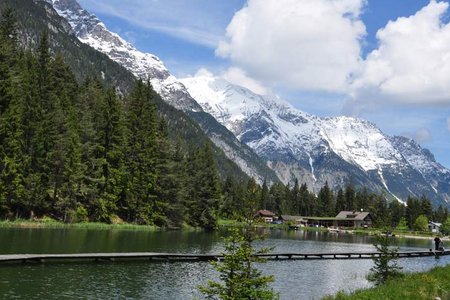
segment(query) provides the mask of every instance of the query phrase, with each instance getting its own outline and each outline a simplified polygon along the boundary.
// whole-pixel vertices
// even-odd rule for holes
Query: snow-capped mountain
[[[163,99],[175,107],[185,112],[197,121],[213,142],[218,146],[248,174],[257,178],[260,182],[265,178],[279,178],[286,183],[298,178],[302,182],[306,182],[313,191],[317,192],[326,182],[335,189],[345,186],[350,180],[356,185],[365,186],[374,191],[382,191],[394,198],[403,200],[409,195],[419,196],[424,194],[433,199],[436,204],[450,205],[450,171],[438,164],[429,152],[408,139],[386,136],[372,123],[360,119],[345,117],[321,118],[299,111],[286,102],[274,95],[258,95],[245,88],[231,84],[224,80],[205,73],[198,76],[179,80],[173,76],[156,56],[139,51],[115,33],[110,32],[99,19],[85,10],[74,0],[45,0],[52,4],[59,14],[68,20],[78,38],[83,42],[104,53],[139,77],[145,79],[149,78],[153,86]],[[266,166],[275,170],[276,174]]]
[[[437,193],[448,203],[450,203],[450,170],[444,167],[436,161],[433,154],[428,149],[424,149],[413,140],[402,136],[395,136],[390,138],[390,140],[395,147],[400,151],[405,158],[426,180],[432,186],[433,190]]]
[[[154,89],[159,94],[168,102],[175,107],[182,110],[201,111],[202,109],[190,95],[182,84],[172,75],[169,72],[160,59],[154,55],[140,52],[133,46],[118,35],[108,30],[104,24],[94,15],[85,10],[74,0],[47,0],[55,9],[58,13],[68,21],[80,41],[107,55],[112,59],[128,69],[137,77],[145,80],[149,78]]]
[[[187,78],[181,80],[191,94],[203,108],[231,131],[242,141],[254,149],[258,155],[264,157],[284,182],[291,182],[296,178],[306,183],[316,192],[326,181],[334,188],[342,187],[351,177],[355,184],[367,186],[374,190],[384,191],[398,199],[404,199],[409,195],[419,196],[425,194],[439,202],[445,201],[449,204],[450,171],[438,164],[428,150],[422,148],[412,140],[400,137],[387,137],[373,124],[365,120],[348,117],[320,118],[298,110],[288,103],[274,95],[260,96],[245,88],[231,84],[223,79],[213,76],[205,71],[196,76]]]
[[[236,163],[245,173],[261,182],[266,178],[270,182],[278,181],[277,175],[254,153],[252,149],[239,141],[236,137],[202,109],[179,80],[168,71],[161,60],[153,54],[141,52],[118,35],[108,30],[104,24],[94,15],[85,10],[74,0],[44,0],[51,4],[60,16],[64,17],[71,26],[75,34],[80,41],[105,54],[130,71],[137,77],[145,80],[149,79],[156,92],[167,102],[176,108],[185,112],[198,123],[213,142],[224,151],[225,155]]]

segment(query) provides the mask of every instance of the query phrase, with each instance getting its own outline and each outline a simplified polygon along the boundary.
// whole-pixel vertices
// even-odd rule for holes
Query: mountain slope
[[[390,138],[390,140],[395,147],[399,150],[408,162],[419,172],[420,172],[427,182],[432,186],[433,190],[441,196],[447,203],[450,202],[450,170],[444,167],[436,161],[433,154],[427,149],[421,148],[414,140],[400,136],[395,136]]]
[[[265,179],[272,182],[280,181],[274,172],[254,153],[252,149],[239,141],[225,128],[213,118],[211,118],[191,96],[184,86],[168,71],[160,60],[152,54],[140,52],[129,43],[116,34],[109,31],[99,19],[85,10],[74,0],[48,0],[62,17],[68,21],[80,41],[103,53],[133,73],[136,77],[145,79],[149,78],[156,92],[169,104],[185,112],[195,120],[217,146],[222,149],[227,156],[239,165],[242,170],[247,174],[261,182]]]
[[[136,80],[135,76],[122,66],[112,60],[106,55],[79,41],[71,27],[47,2],[40,0],[0,0],[0,10],[6,7],[14,8],[18,21],[19,39],[23,46],[33,51],[37,46],[40,38],[44,30],[48,32],[49,41],[51,52],[61,54],[74,72],[79,82],[82,82],[88,78],[102,78],[106,85],[117,88],[123,93],[127,93],[132,87]],[[165,118],[168,125],[168,133],[172,141],[178,143],[186,151],[196,146],[202,145],[210,140],[201,127],[184,113],[168,104],[159,97],[155,97],[159,115]],[[247,180],[248,176],[231,160],[227,158],[223,151],[217,147],[212,147],[221,177],[233,176],[237,179]]]
[[[179,81],[169,72],[155,55],[141,53],[117,35],[108,31],[104,25],[94,16],[85,11],[73,0],[51,0],[59,13],[67,19],[80,40],[103,52],[141,78],[149,76],[152,84],[165,101],[189,114],[218,146],[248,174],[261,180],[273,174],[251,149],[264,159],[284,183],[291,182],[296,178],[306,183],[315,193],[326,182],[336,190],[352,181],[356,185],[365,186],[376,192],[385,192],[388,196],[402,200],[409,195],[418,196],[424,194],[433,200],[435,204],[449,205],[448,179],[444,170],[440,174],[436,168],[429,175],[408,155],[408,151],[402,148],[389,137],[383,134],[374,124],[360,119],[344,117],[328,118],[320,118],[297,110],[288,103],[273,95],[263,96],[257,95],[246,89],[229,83],[221,79],[206,75]]]
[[[181,80],[201,106],[231,131],[242,141],[254,149],[258,154],[266,159],[284,182],[291,182],[296,178],[306,183],[316,193],[326,182],[335,189],[343,186],[351,180],[354,184],[366,186],[375,191],[383,191],[394,198],[404,199],[409,195],[419,196],[425,194],[437,203],[448,205],[448,185],[450,181],[447,175],[449,171],[436,163],[428,151],[416,144],[393,142],[400,139],[391,138],[385,135],[373,124],[361,119],[346,117],[321,118],[299,111],[286,102],[274,95],[262,96],[206,73]],[[420,153],[421,159],[416,159]]]

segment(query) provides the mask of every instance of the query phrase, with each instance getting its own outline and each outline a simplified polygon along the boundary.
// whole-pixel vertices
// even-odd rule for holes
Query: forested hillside
[[[58,15],[46,1],[12,0],[0,0],[0,10],[8,7],[13,9],[16,16],[18,33],[17,37],[20,47],[28,49],[36,53],[42,33],[46,30],[48,37],[49,51],[51,55],[59,55],[63,57],[65,62],[71,69],[79,84],[89,78],[98,78],[106,87],[115,89],[119,95],[128,95],[134,85],[135,78],[131,73],[105,55],[82,43],[75,36],[66,20]],[[159,95],[154,95],[157,108],[157,114],[165,119],[167,124],[167,133],[170,140],[179,144],[186,152],[190,148],[205,144],[210,140],[197,123],[180,111],[171,106],[161,99]],[[212,144],[213,155],[218,167],[219,176],[224,180],[228,175],[240,180],[247,180],[248,176],[218,148]]]
[[[309,191],[306,184],[296,181],[293,187],[279,183],[259,186],[254,179],[248,179],[212,145],[198,126],[180,111],[164,103],[147,82],[130,80],[130,91],[124,94],[101,76],[77,76],[66,61],[66,56],[53,49],[49,32],[43,29],[35,47],[25,48],[21,42],[21,33],[15,10],[2,8],[0,22],[0,219],[30,218],[47,216],[66,222],[95,221],[108,222],[126,222],[174,227],[179,227],[184,223],[207,229],[215,228],[219,217],[234,218],[246,203],[253,203],[254,207],[272,210],[277,214],[333,216],[341,210],[366,210],[372,212],[379,226],[405,224],[412,228],[420,216],[442,222],[448,217],[448,211],[442,207],[433,212],[430,200],[425,197],[408,199],[408,209],[396,201],[388,204],[384,195],[371,194],[366,189],[356,190],[352,184],[334,193],[326,183],[316,195]]]
[[[156,113],[156,95],[148,83],[136,82],[129,96],[121,97],[114,89],[104,87],[100,80],[86,80],[80,85],[61,55],[52,56],[49,51],[48,36],[44,33],[41,37],[36,55],[19,49],[14,10],[4,9],[0,25],[0,135],[1,144],[0,181],[0,216],[10,218],[39,216],[48,215],[64,221],[81,221],[88,220],[110,222],[118,218],[130,222],[177,226],[186,219],[192,225],[210,229],[215,226],[220,184],[211,147],[208,143],[198,147],[193,146],[191,151],[185,151],[177,144],[170,141],[167,135],[167,122]]]

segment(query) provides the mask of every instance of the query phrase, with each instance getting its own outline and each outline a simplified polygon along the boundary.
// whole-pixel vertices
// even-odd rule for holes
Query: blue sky
[[[171,72],[179,78],[193,75],[200,69],[206,69],[219,76],[226,76],[258,92],[273,91],[303,111],[321,116],[352,115],[373,121],[388,135],[403,135],[413,138],[423,146],[431,150],[440,163],[450,169],[450,44],[449,1],[424,0],[231,0],[127,0],[125,6],[121,0],[79,0],[82,6],[99,17],[110,30],[118,33],[142,51],[152,53],[160,57]]]

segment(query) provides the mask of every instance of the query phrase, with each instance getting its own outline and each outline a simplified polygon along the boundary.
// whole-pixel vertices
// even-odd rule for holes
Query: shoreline
[[[45,219],[41,220],[20,220],[10,221],[4,220],[0,221],[0,228],[27,228],[31,229],[36,228],[65,228],[82,229],[125,230],[158,231],[172,230],[187,231],[201,231],[201,229],[195,228],[185,224],[179,228],[174,228],[160,227],[153,225],[144,225],[125,223],[112,224],[96,222],[70,223],[65,223],[51,219]],[[406,233],[397,232],[393,232],[393,237],[400,239],[404,238],[413,239],[432,240],[436,235],[440,236],[441,240],[450,242],[450,236],[444,236],[437,234],[415,234],[410,232]],[[373,235],[382,234],[381,230],[350,230],[352,229],[343,231],[347,234]],[[229,227],[241,227],[242,225],[236,221],[224,220],[219,220],[217,230]],[[274,230],[291,230],[284,224],[275,225],[262,223],[255,226]],[[298,230],[311,231],[315,231],[328,232],[327,228],[304,227]]]

